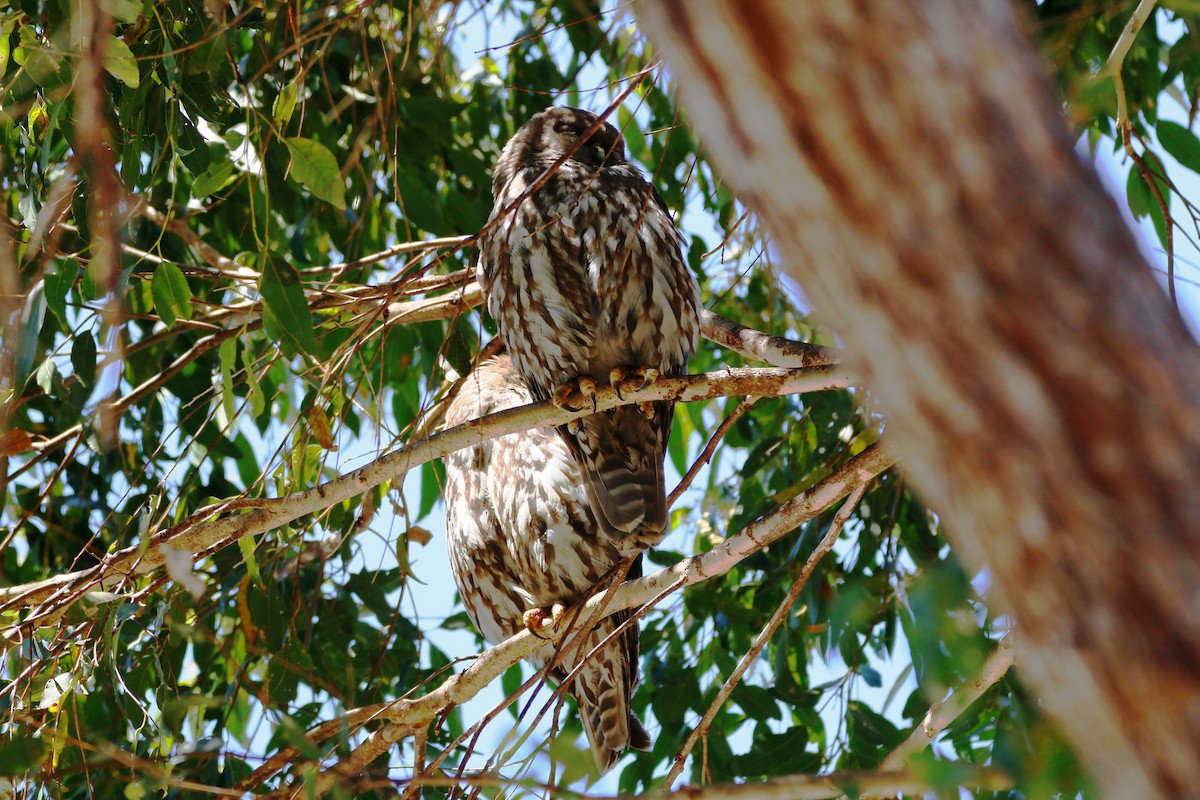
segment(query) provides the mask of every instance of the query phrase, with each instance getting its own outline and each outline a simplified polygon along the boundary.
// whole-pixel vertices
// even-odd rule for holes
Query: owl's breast
[[[605,374],[613,367],[651,366],[667,373],[680,372],[695,346],[694,330],[698,327],[698,288],[682,256],[682,239],[666,210],[652,197],[652,188],[645,184],[621,186],[603,201],[579,206],[591,212],[575,220],[583,250],[589,289],[594,294],[596,309],[593,374]]]

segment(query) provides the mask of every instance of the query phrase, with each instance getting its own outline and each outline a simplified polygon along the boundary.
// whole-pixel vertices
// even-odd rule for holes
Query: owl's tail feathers
[[[641,751],[650,751],[653,745],[653,741],[639,719],[635,714],[630,713],[628,717],[628,721],[630,728],[630,735],[628,747],[634,749]]]
[[[573,449],[583,469],[587,491],[599,523],[609,535],[620,537],[635,532],[657,539],[666,530],[667,510],[663,470],[665,442],[664,420],[658,417],[651,419],[636,406],[626,406],[584,418],[574,436]],[[658,413],[667,415],[665,431],[669,432],[670,405],[664,403]]]
[[[602,774],[610,770],[627,748],[649,750],[653,743],[639,719],[630,711],[628,690],[622,675],[610,673],[606,664],[601,663],[591,670],[584,670],[577,678],[573,693],[579,701],[581,722],[598,770]]]

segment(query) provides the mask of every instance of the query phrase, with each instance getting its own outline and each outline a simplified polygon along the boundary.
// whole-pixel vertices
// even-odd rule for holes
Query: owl
[[[447,455],[445,492],[447,544],[452,571],[468,615],[488,642],[499,643],[525,627],[528,611],[577,602],[616,564],[639,551],[624,537],[611,537],[598,524],[577,463],[554,431],[537,429],[501,437]],[[609,770],[626,748],[649,749],[651,740],[629,705],[638,680],[638,630],[634,624],[592,656],[566,689],[578,702],[580,719],[599,771]],[[470,375],[447,410],[446,425],[453,426],[479,416],[532,402],[531,395],[507,355],[483,363]],[[581,659],[629,617],[623,611],[598,623],[585,642],[550,673],[560,684]],[[539,670],[552,660],[556,646],[549,642],[529,658]],[[640,554],[628,576],[641,576]]]
[[[584,396],[592,395],[600,384],[640,378],[643,384],[661,375],[683,375],[699,336],[699,288],[682,255],[684,241],[660,195],[626,156],[621,132],[589,111],[553,106],[535,115],[504,147],[493,176],[493,211],[479,241],[478,278],[515,366],[535,398],[564,400],[577,387]],[[674,410],[668,402],[659,402],[608,409],[558,429],[569,451],[580,463],[590,504],[600,527],[609,535],[635,534],[652,545],[665,529],[667,512],[662,464]]]

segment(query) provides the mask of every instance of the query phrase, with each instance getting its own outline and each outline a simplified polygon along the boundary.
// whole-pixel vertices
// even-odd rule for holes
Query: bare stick
[[[885,758],[881,765],[882,770],[900,769],[910,757],[928,747],[940,732],[948,726],[992,686],[1003,678],[1015,661],[1016,649],[1010,632],[1001,639],[976,676],[969,682],[961,686],[942,702],[933,704],[920,724],[915,728],[907,739]]]
[[[0,609],[25,608],[41,604],[68,604],[92,589],[111,589],[128,580],[149,573],[164,564],[164,546],[203,557],[247,535],[257,535],[356,496],[384,482],[397,479],[416,466],[495,437],[531,428],[561,425],[593,412],[563,410],[545,402],[503,411],[412,442],[360,468],[315,487],[280,498],[245,499],[241,498],[202,509],[174,526],[150,535],[147,542],[117,552],[94,567],[27,584],[0,589]],[[850,379],[836,368],[825,367],[808,370],[765,368],[727,369],[701,375],[661,379],[645,389],[635,389],[633,380],[619,398],[612,387],[605,386],[595,394],[598,411],[640,401],[655,400],[686,402],[731,395],[761,394],[774,396],[840,388],[850,385]],[[233,504],[240,510],[255,507],[242,515],[229,513]],[[20,624],[26,625],[39,616],[35,614]]]
[[[699,740],[706,735],[713,720],[749,668],[757,659],[782,622],[786,619],[819,562],[832,548],[850,515],[864,496],[868,483],[861,483],[850,495],[834,517],[826,534],[810,554],[799,575],[767,624],[757,636],[734,670],[727,678],[702,718],[675,757],[671,768],[663,782],[663,786],[671,786],[681,773],[685,762]]]
[[[802,493],[702,555],[692,557],[643,578],[624,583],[613,592],[602,592],[589,599],[581,610],[569,609],[566,614],[585,614],[602,606],[606,615],[647,603],[692,584],[722,575],[750,555],[775,542],[844,497],[858,491],[894,463],[879,443],[864,450],[807,492]],[[386,723],[355,750],[351,758],[324,772],[315,780],[318,792],[330,787],[336,775],[371,761],[392,744],[422,729],[447,708],[466,702],[513,665],[545,644],[546,638],[557,640],[567,633],[566,626],[542,631],[542,639],[525,630],[482,653],[466,670],[446,680],[440,687],[417,699],[399,699],[391,703],[354,710],[342,716],[338,727],[358,726],[375,719]]]

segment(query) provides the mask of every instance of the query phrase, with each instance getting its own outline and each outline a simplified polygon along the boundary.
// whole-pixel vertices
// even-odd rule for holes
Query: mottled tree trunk
[[[786,265],[843,340],[889,420],[888,434],[909,477],[944,518],[960,554],[974,566],[989,565],[1002,601],[1019,619],[1020,665],[1111,798],[1200,796],[1200,353],[1175,316],[1095,175],[1077,158],[1039,61],[1009,3],[980,0],[893,0],[869,2],[646,0],[637,6],[644,31],[660,46],[700,135],[731,184],[761,214]]]

